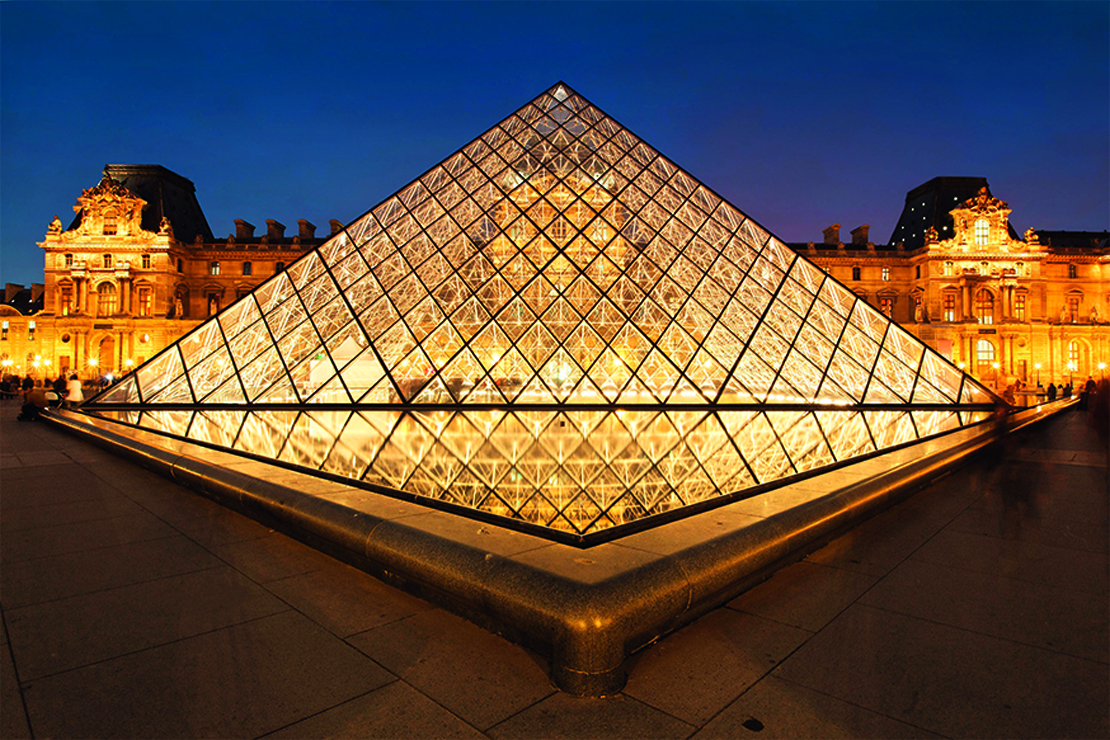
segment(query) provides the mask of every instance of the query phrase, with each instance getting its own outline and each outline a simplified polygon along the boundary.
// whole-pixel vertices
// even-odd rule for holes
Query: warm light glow
[[[97,358],[89,358],[88,363],[89,367],[97,367],[99,363]]]
[[[134,362],[133,359],[129,358],[125,360],[125,364],[128,368],[129,367],[133,366]]]
[[[579,96],[558,87],[522,109],[156,356],[91,403],[132,408],[109,412],[141,426],[563,531],[586,534],[795,475],[976,422],[992,397],[984,388]],[[255,405],[288,404],[288,409],[253,410]]]

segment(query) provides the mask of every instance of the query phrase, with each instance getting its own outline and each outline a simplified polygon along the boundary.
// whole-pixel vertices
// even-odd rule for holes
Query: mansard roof
[[[961,177],[944,176],[933,178],[908,192],[903,210],[888,242],[892,246],[901,241],[907,251],[924,247],[927,230],[934,227],[940,239],[949,239],[954,235],[953,228],[954,221],[950,213],[952,209],[977,196],[982,188],[986,188],[989,195],[989,184],[984,177]],[[1011,239],[1022,239],[1010,224],[1009,232]]]

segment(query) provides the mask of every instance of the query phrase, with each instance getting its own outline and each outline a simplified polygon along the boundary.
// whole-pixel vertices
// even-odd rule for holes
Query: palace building
[[[1098,377],[1110,362],[1110,232],[1028,230],[1020,236],[1009,222],[1010,205],[993,196],[984,177],[937,177],[908,192],[901,217],[886,245],[871,242],[867,224],[852,231],[848,243],[841,239],[839,223],[828,227],[821,241],[788,245],[974,377],[998,389],[1018,378],[1032,386]],[[267,219],[264,235],[244,219],[235,220],[235,234],[215,239],[189,180],[159,165],[106,165],[100,183],[83,191],[74,208],[76,216],[67,228],[56,216],[44,236],[44,282],[29,289],[8,284],[0,311],[0,356],[5,372],[49,376],[76,371],[87,378],[127,372],[327,239],[316,235],[316,226],[302,219],[291,237],[282,223]],[[332,219],[328,236],[338,233],[343,225]]]
[[[841,241],[839,223],[826,228],[822,242],[790,245],[977,379],[1000,389],[1017,378],[1030,385],[1098,379],[1110,363],[1110,234],[1106,232],[1028,230],[1019,236],[1009,221],[1010,204],[993,196],[984,177],[937,177],[908,192],[902,214],[886,246],[869,242],[867,224],[852,231],[850,244]]]
[[[106,165],[100,183],[83,191],[74,208],[76,216],[67,229],[56,216],[39,246],[44,250],[44,283],[30,291],[41,304],[27,316],[4,307],[1,357],[7,372],[54,377],[60,372],[76,371],[86,378],[109,373],[118,375],[143,362],[195,326],[325,240],[316,236],[314,224],[300,219],[296,235],[286,237],[284,224],[267,219],[266,234],[255,236],[255,226],[243,220],[235,221],[235,233],[222,240],[215,239],[198,201],[193,182],[159,165]],[[7,295],[18,298],[21,286],[8,286]],[[332,232],[341,227],[332,221]]]

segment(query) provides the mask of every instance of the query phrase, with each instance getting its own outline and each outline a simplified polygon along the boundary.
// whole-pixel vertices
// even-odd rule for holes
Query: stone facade
[[[919,245],[909,249],[898,243],[878,246],[868,240],[869,226],[858,226],[847,245],[840,240],[840,224],[829,226],[821,243],[790,245],[974,376],[998,388],[1018,378],[1032,385],[1098,378],[1110,360],[1110,233],[1028,231],[1021,239],[1009,224],[1009,204],[992,196],[982,178],[938,178],[910,192],[897,234],[913,232]],[[6,372],[50,376],[77,371],[87,378],[127,372],[321,242],[312,223],[300,219],[296,236],[286,237],[284,224],[268,219],[265,234],[255,235],[255,226],[241,219],[235,221],[235,233],[222,240],[213,239],[189,181],[157,165],[108,165],[99,184],[83,191],[74,209],[78,215],[67,230],[56,216],[41,243],[45,258],[43,308],[30,316],[0,305],[0,359]],[[928,186],[939,181],[980,189],[971,198],[950,197],[953,190]],[[918,216],[928,203],[929,217]],[[342,226],[330,221],[332,234]],[[947,199],[951,208],[934,205]]]
[[[1028,232],[1019,239],[1009,223],[1010,205],[994,197],[984,185],[974,197],[955,204],[945,215],[952,221],[943,240],[933,226],[926,224],[922,246],[909,251],[900,243],[880,248],[857,238],[849,246],[839,241],[839,224],[826,229],[824,243],[790,245],[978,379],[1000,389],[1018,378],[1029,385],[1085,381],[1089,375],[1097,380],[1110,364],[1110,232]]]
[[[197,325],[200,321],[246,293],[320,243],[314,225],[302,219],[297,236],[285,237],[283,224],[270,220],[265,235],[254,236],[254,225],[237,219],[235,233],[220,241],[213,239],[189,181],[157,165],[108,165],[99,184],[83,191],[74,208],[78,216],[67,230],[56,216],[39,246],[44,250],[44,290],[41,310],[28,317],[10,309],[4,312],[0,356],[5,372],[51,377],[76,371],[85,378],[128,372]],[[151,200],[143,199],[136,191],[151,193]]]

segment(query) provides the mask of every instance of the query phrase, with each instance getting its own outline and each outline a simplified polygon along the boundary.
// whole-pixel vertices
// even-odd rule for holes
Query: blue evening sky
[[[889,238],[908,190],[938,175],[986,176],[994,194],[1010,203],[1016,228],[1103,230],[1110,227],[1110,2],[992,3],[728,3],[363,3],[235,2],[83,3],[3,2],[0,16],[0,282],[42,281],[41,239],[55,213],[68,225],[80,190],[97,184],[104,163],[158,163],[192,180],[214,234],[225,237],[240,217],[263,229],[269,217],[295,228],[304,217],[326,232],[328,218],[349,222],[561,79],[786,241],[821,240],[821,229],[837,221],[846,231],[868,222],[874,242]]]

